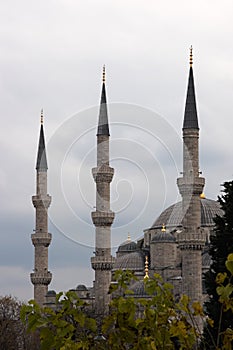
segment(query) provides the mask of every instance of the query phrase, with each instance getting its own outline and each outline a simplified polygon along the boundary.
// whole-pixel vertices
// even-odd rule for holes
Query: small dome
[[[132,291],[135,296],[148,296],[146,292],[145,291],[145,284],[143,280],[142,280],[135,282],[129,289]]]
[[[177,241],[176,240],[175,238],[171,233],[167,232],[161,232],[163,231],[156,233],[151,242],[151,243],[160,242],[169,242],[169,243]]]
[[[157,229],[162,227],[163,223],[165,223],[166,227],[173,228],[180,226],[182,226],[183,213],[182,208],[182,201],[172,205],[163,211],[153,224],[151,229]],[[201,198],[201,227],[213,227],[214,223],[213,219],[216,215],[223,216],[223,211],[221,210],[219,202],[209,199]]]
[[[144,269],[144,258],[143,254],[139,251],[136,251],[129,254],[124,255],[117,258],[116,259],[114,265],[113,270],[117,270],[119,269],[126,270],[128,269],[134,271],[143,271]]]
[[[56,296],[56,292],[53,290],[49,290],[46,295],[49,296]]]
[[[87,287],[84,285],[81,284],[77,286],[76,290],[79,291],[87,291]]]
[[[120,246],[118,248],[118,252],[131,252],[136,250],[137,246],[136,242],[129,240],[127,240],[120,244]]]

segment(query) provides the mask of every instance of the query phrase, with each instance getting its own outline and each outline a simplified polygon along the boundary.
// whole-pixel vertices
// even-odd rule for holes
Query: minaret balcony
[[[115,257],[111,256],[107,257],[101,256],[94,256],[96,257],[91,257],[91,264],[93,269],[96,270],[112,270],[115,262]]]
[[[37,285],[49,285],[52,279],[52,273],[48,271],[44,273],[37,272],[31,273],[30,276],[32,284]]]
[[[52,235],[49,233],[43,235],[42,233],[34,233],[36,234],[31,234],[31,239],[34,246],[41,246],[48,247],[50,244],[52,239]]]
[[[203,188],[205,184],[205,178],[201,177],[190,178],[184,177],[182,177],[177,179],[177,184],[181,195],[199,195],[203,192]]]
[[[91,213],[93,224],[96,226],[111,226],[114,220],[115,214],[114,212],[110,211],[106,212],[96,211]]]
[[[51,202],[51,196],[47,194],[48,195],[43,196],[39,195],[32,196],[32,202],[35,208],[42,207],[47,209],[50,206]]]
[[[102,165],[101,167],[96,167],[92,169],[92,174],[95,182],[102,183],[100,182],[110,183],[112,180],[114,173],[114,168],[112,168],[106,165]]]
[[[177,237],[179,248],[183,250],[202,250],[204,247],[206,240],[206,234],[203,230],[197,229],[190,230],[192,229],[186,230],[184,229],[183,231],[179,233]]]

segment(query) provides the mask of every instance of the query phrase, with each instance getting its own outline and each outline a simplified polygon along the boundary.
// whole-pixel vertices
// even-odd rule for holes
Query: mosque
[[[108,308],[110,300],[109,289],[114,271],[120,269],[133,271],[139,280],[131,286],[135,296],[145,297],[143,280],[146,272],[149,276],[155,273],[161,274],[164,280],[174,285],[174,293],[177,297],[182,294],[188,295],[192,301],[203,301],[205,297],[205,291],[203,285],[203,275],[210,265],[210,257],[208,253],[209,238],[214,226],[213,218],[217,215],[222,215],[219,203],[213,200],[204,198],[203,191],[205,180],[199,170],[199,128],[195,94],[195,89],[193,71],[193,56],[191,47],[190,52],[190,63],[187,92],[182,130],[183,138],[183,169],[182,176],[177,179],[177,184],[182,200],[172,205],[162,212],[150,228],[145,229],[143,237],[136,242],[132,241],[130,237],[118,247],[115,258],[111,252],[111,228],[115,215],[110,206],[110,184],[114,175],[114,170],[109,163],[109,149],[110,139],[105,80],[105,67],[103,71],[103,79],[97,133],[97,164],[92,170],[93,178],[96,184],[96,208],[91,214],[93,223],[95,227],[95,252],[91,259],[91,265],[95,272],[95,280],[93,286],[89,288],[83,285],[78,285],[76,291],[79,296],[92,303],[97,314],[104,314]],[[30,275],[34,290],[34,299],[41,305],[52,305],[56,292],[47,290],[53,276],[48,269],[48,249],[52,237],[48,230],[48,209],[52,199],[47,193],[47,161],[42,114],[36,168],[37,180],[36,195],[31,198],[36,211],[36,223],[35,232],[30,236],[35,249],[34,270]]]

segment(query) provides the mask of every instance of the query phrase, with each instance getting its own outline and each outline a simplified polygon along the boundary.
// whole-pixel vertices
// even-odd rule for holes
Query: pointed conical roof
[[[185,109],[183,127],[183,129],[199,129],[198,122],[197,110],[196,106],[195,91],[194,81],[192,63],[192,48],[191,46],[190,53],[190,67],[188,85],[187,95]]]
[[[46,151],[45,144],[44,132],[43,125],[43,111],[41,114],[41,124],[39,140],[38,150],[37,157],[36,170],[39,171],[47,171],[48,168],[47,163]]]
[[[105,65],[103,68],[103,78],[102,89],[100,105],[99,118],[98,125],[97,136],[102,135],[106,135],[110,136],[109,131],[108,119],[107,106],[106,94],[105,83]]]

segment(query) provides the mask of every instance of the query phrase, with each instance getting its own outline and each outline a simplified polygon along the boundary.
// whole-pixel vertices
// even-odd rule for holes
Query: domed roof
[[[87,291],[87,287],[84,285],[81,284],[77,286],[76,290],[79,291]]]
[[[128,239],[127,240],[120,244],[120,246],[118,248],[118,252],[131,252],[136,250],[137,246],[136,242],[132,241]]]
[[[183,218],[182,207],[182,201],[172,205],[163,211],[153,224],[151,229],[156,228],[161,228],[164,223],[168,227],[173,227],[182,226],[181,222]],[[201,198],[201,227],[210,227],[214,226],[213,218],[217,215],[222,216],[223,213],[220,207],[220,204],[216,201],[204,198]]]
[[[134,271],[143,271],[144,269],[144,258],[143,254],[139,251],[136,251],[129,254],[123,255],[117,258],[116,259],[113,268],[113,270],[117,270],[119,269],[126,270],[128,269]]]
[[[46,295],[47,296],[56,296],[56,292],[53,290],[49,290]]]
[[[159,231],[161,232],[156,233],[151,242],[151,243],[160,242],[164,242],[171,243],[176,241],[175,237],[170,233],[165,231],[166,232]]]
[[[145,285],[144,280],[138,280],[140,281],[136,281],[129,289],[134,292],[132,293],[136,296],[148,296],[148,295],[145,291]]]

